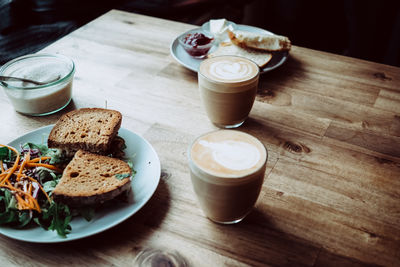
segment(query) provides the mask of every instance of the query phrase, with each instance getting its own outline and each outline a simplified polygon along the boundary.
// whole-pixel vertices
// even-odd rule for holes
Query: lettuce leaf
[[[69,207],[63,204],[52,201],[48,208],[42,208],[41,216],[34,218],[34,221],[40,226],[47,230],[55,230],[59,236],[66,238],[67,234],[71,232],[71,228],[70,223],[72,219],[72,215]]]

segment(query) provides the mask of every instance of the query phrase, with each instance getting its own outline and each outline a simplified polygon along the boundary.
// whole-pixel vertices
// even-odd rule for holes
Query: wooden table
[[[54,265],[83,266],[130,266],[138,253],[144,249],[158,247],[178,250],[192,266],[352,266],[371,265],[400,266],[400,68],[393,67],[294,46],[286,63],[276,70],[262,75],[258,94],[249,119],[240,129],[256,136],[266,145],[269,155],[266,177],[261,194],[253,212],[240,224],[229,226],[216,225],[204,217],[198,205],[190,182],[186,150],[191,141],[200,134],[216,129],[209,121],[202,106],[197,89],[197,74],[181,66],[170,56],[169,45],[176,36],[195,26],[113,10],[49,46],[41,52],[61,53],[71,57],[77,63],[73,102],[65,111],[46,117],[30,117],[16,113],[3,92],[0,93],[1,121],[0,141],[4,144],[29,131],[53,123],[65,112],[82,107],[106,107],[119,110],[123,115],[122,126],[142,135],[155,147],[162,164],[161,181],[153,197],[140,211],[121,224],[103,233],[85,239],[59,244],[33,244],[0,237],[0,261],[2,266],[50,266]]]

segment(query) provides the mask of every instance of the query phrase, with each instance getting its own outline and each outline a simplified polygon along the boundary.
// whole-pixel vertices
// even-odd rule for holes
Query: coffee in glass
[[[207,217],[218,223],[229,224],[240,222],[251,210],[256,202],[262,187],[266,167],[267,157],[267,151],[263,144],[256,138],[246,133],[234,130],[220,130],[214,132],[208,133],[197,138],[189,148],[188,154],[191,177],[193,188],[197,196],[200,206]]]
[[[198,76],[198,81],[201,98],[207,114],[212,123],[221,128],[236,128],[243,124],[249,114],[254,102],[257,91],[259,76],[259,68],[255,63],[248,59],[236,56],[219,56],[205,59],[200,65]]]

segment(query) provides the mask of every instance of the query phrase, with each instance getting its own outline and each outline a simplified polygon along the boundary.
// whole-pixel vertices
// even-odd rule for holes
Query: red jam
[[[205,45],[209,43],[213,40],[213,38],[209,38],[203,34],[201,33],[196,33],[192,34],[187,34],[184,39],[184,43],[193,46],[194,48],[198,48],[196,47],[199,46]]]
[[[192,33],[194,34],[188,33],[183,39],[183,43],[186,45],[185,49],[191,56],[196,57],[202,57],[206,55],[210,49],[211,48],[211,44],[210,44],[213,40],[213,38],[210,38],[206,36],[202,33]]]

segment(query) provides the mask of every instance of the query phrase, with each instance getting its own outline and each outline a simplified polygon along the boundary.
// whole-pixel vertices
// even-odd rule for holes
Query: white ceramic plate
[[[185,67],[193,71],[197,72],[200,64],[203,59],[197,59],[192,57],[183,49],[179,43],[179,38],[187,34],[187,31],[177,37],[171,44],[170,48],[170,52],[174,59],[179,63]],[[261,73],[267,72],[277,68],[283,64],[287,59],[289,55],[289,52],[285,51],[283,52],[273,52],[272,57],[270,61],[265,67],[261,69]],[[269,34],[273,34],[273,33],[263,29],[256,27],[238,24],[235,29],[251,32]],[[210,49],[209,53],[211,53],[217,49],[217,44]],[[201,31],[203,28],[197,28],[195,29]]]
[[[70,241],[90,236],[106,230],[124,221],[134,214],[142,207],[143,207],[153,194],[158,186],[161,170],[160,162],[157,154],[151,145],[144,139],[138,135],[126,129],[121,128],[118,135],[125,139],[127,148],[125,150],[126,157],[131,158],[134,168],[137,172],[132,181],[133,199],[132,203],[121,203],[114,207],[98,211],[95,216],[90,222],[81,217],[74,217],[71,223],[72,230],[67,236],[67,238],[63,238],[57,235],[56,231],[47,231],[38,226],[26,229],[16,229],[4,226],[0,226],[0,233],[11,238],[24,241],[39,243],[53,243]],[[27,142],[40,143],[46,143],[49,134],[53,126],[52,124],[35,130],[20,137],[8,144],[19,149],[19,145]]]

